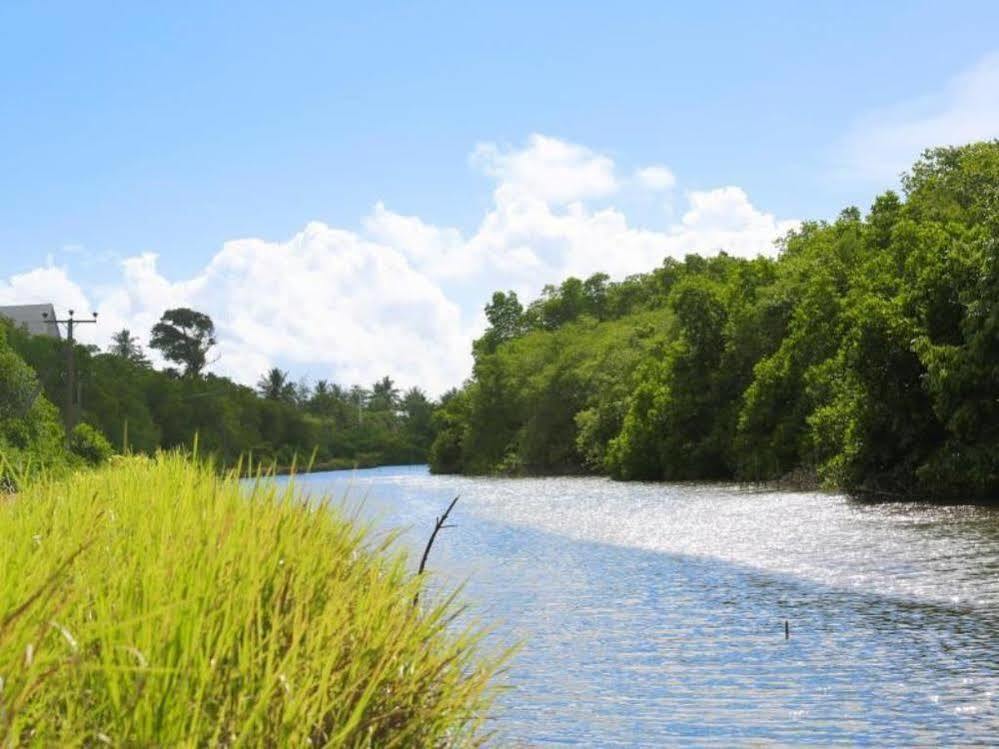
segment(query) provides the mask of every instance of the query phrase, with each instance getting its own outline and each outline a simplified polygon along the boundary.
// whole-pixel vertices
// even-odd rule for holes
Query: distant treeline
[[[513,293],[495,293],[486,310],[490,327],[474,345],[474,373],[462,389],[449,393],[435,418],[440,431],[431,449],[431,466],[436,472],[541,474],[592,472],[643,480],[720,479],[763,481],[788,478],[877,495],[975,499],[999,497],[999,141],[927,151],[903,179],[903,196],[889,191],[877,197],[867,214],[849,207],[833,222],[808,222],[781,240],[778,259],[691,256],[615,283],[600,273],[584,281],[570,278],[524,308]]]
[[[207,317],[189,309],[168,310],[153,332],[152,343],[183,368],[154,369],[128,330],[117,333],[108,352],[81,345],[76,346],[76,366],[80,388],[80,421],[105,435],[114,451],[152,452],[159,448],[190,447],[197,435],[199,450],[228,465],[247,455],[262,463],[287,466],[296,458],[301,466],[315,454],[316,466],[329,468],[425,462],[434,435],[432,423],[433,403],[417,387],[401,393],[387,376],[369,388],[356,386],[348,389],[322,380],[312,384],[292,382],[283,370],[273,369],[261,377],[255,389],[203,371],[207,352],[214,343],[214,327]],[[64,442],[61,420],[65,406],[65,341],[45,336],[34,336],[8,323],[0,324],[0,392],[11,389],[2,371],[4,362],[20,378],[14,405],[24,412],[8,437],[4,437],[4,414],[0,413],[0,450],[36,452],[40,463],[51,462],[57,446]],[[32,436],[41,429],[44,440]]]

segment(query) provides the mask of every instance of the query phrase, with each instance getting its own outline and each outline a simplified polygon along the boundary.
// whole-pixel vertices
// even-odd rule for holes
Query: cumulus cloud
[[[548,203],[563,204],[575,201],[609,196],[618,190],[613,160],[582,146],[539,134],[532,134],[525,148],[504,148],[492,142],[478,144],[470,157],[471,163],[499,182],[499,190],[514,194],[528,196]]]
[[[200,273],[182,282],[170,282],[157,271],[155,256],[147,255],[125,262],[124,284],[104,302],[110,318],[140,320],[140,330],[148,330],[165,307],[188,306],[207,312],[217,323],[220,359],[214,369],[249,382],[275,361],[317,365],[335,374],[343,382],[372,382],[379,373],[392,373],[411,384],[420,383],[436,392],[462,379],[467,366],[467,336],[460,311],[427,276],[415,271],[402,253],[354,234],[316,222],[283,243],[252,239],[228,241]],[[433,356],[428,356],[428,342],[432,342]]]
[[[58,299],[63,309],[73,309],[77,312],[90,311],[88,299],[80,287],[71,280],[66,268],[50,264],[27,272],[11,276],[5,281],[0,279],[0,305],[43,303]]]
[[[614,161],[583,146],[536,134],[520,149],[480,143],[471,160],[493,183],[493,203],[470,234],[376,204],[356,232],[313,222],[288,240],[241,239],[228,242],[203,266],[184,279],[170,280],[159,271],[156,254],[139,254],[119,262],[119,278],[94,290],[79,287],[66,267],[48,266],[0,281],[0,303],[49,302],[100,312],[102,324],[81,332],[81,338],[103,345],[122,326],[145,336],[166,308],[186,305],[206,312],[217,322],[220,358],[211,369],[250,384],[273,364],[347,383],[368,383],[387,373],[404,385],[421,385],[435,394],[461,382],[470,372],[470,343],[485,325],[481,306],[495,288],[513,288],[528,298],[570,274],[584,277],[601,270],[617,277],[652,269],[666,257],[723,250],[742,256],[772,253],[774,240],[796,224],[755,208],[744,191],[732,186],[686,193],[687,210],[675,224],[658,231],[631,225],[625,211],[606,202],[618,189]],[[657,166],[644,168],[649,185],[666,190],[668,168]]]
[[[674,228],[676,237],[683,240],[692,252],[696,248],[703,253],[711,253],[723,250],[735,256],[746,257],[773,253],[759,249],[764,245],[796,228],[800,222],[793,220],[778,220],[774,214],[761,211],[752,205],[747,194],[740,187],[728,186],[706,191],[693,191],[688,194],[689,208],[683,215],[680,226]]]
[[[895,178],[910,166],[926,147],[959,145],[972,141],[999,137],[999,51],[986,56],[975,65],[952,78],[943,90],[913,101],[903,102],[891,108],[871,113],[855,122],[837,148],[838,170],[849,176],[881,181]]]
[[[636,170],[635,175],[636,181],[643,187],[650,190],[657,191],[668,190],[675,186],[676,182],[675,176],[671,170],[664,166],[658,165],[653,165]]]
[[[467,253],[464,240],[457,229],[449,227],[438,227],[427,223],[418,217],[402,215],[389,210],[379,201],[371,213],[362,221],[367,234],[375,240],[399,249],[416,264],[435,277],[465,276],[477,269],[476,259]]]

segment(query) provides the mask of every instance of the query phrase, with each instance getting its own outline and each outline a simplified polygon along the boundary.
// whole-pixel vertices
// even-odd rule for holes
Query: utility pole
[[[74,326],[80,324],[96,324],[98,313],[93,311],[93,319],[74,319],[74,310],[69,309],[67,319],[61,320],[56,319],[48,320],[48,312],[42,312],[43,318],[48,322],[67,325],[66,374],[65,420],[67,445],[71,441],[73,429],[76,425],[78,417],[77,410],[79,393],[76,382],[74,335]]]

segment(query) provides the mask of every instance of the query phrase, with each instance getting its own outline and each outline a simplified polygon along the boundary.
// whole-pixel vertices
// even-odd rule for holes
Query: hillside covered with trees
[[[903,178],[903,195],[885,191],[866,213],[847,207],[834,222],[808,221],[781,241],[777,259],[691,256],[615,283],[599,273],[584,281],[571,277],[524,308],[514,293],[496,292],[486,309],[490,327],[474,345],[474,374],[462,389],[449,393],[435,417],[439,431],[431,451],[431,467],[436,472],[542,474],[589,472],[636,480],[730,479],[760,481],[785,479],[840,487],[863,494],[964,499],[999,497],[999,141],[928,151]]]

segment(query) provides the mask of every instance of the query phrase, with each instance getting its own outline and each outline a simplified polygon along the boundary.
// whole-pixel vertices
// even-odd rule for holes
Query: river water
[[[433,476],[422,466],[314,474],[294,480],[308,492],[343,498],[382,528],[405,528],[400,543],[419,553],[437,516],[455,495],[462,497],[434,546],[428,567],[443,586],[463,583],[473,616],[497,626],[491,643],[524,642],[507,673],[495,720],[498,745],[666,746],[671,745],[983,745],[999,743],[999,510],[978,507],[856,503],[838,495],[754,491],[726,485],[617,483],[597,478],[504,479]]]

